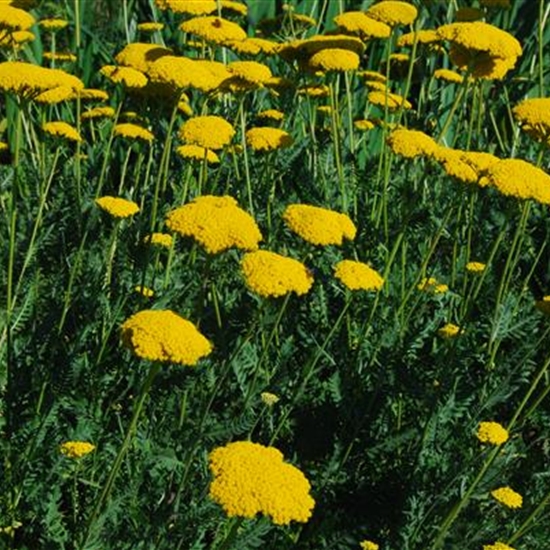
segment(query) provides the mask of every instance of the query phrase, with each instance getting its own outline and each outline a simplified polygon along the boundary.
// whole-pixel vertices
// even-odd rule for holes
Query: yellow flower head
[[[50,136],[62,138],[71,141],[79,142],[83,140],[82,139],[76,128],[75,128],[67,123],[60,121],[56,121],[43,124],[42,129],[45,133],[50,135]]]
[[[453,338],[457,336],[461,333],[461,328],[456,325],[452,323],[447,323],[437,331],[438,336],[445,339],[449,339]]]
[[[379,550],[379,545],[373,542],[368,540],[365,540],[360,543],[361,550]]]
[[[137,30],[146,33],[151,33],[155,32],[160,31],[164,28],[164,24],[159,22],[142,22],[137,25]]]
[[[291,62],[298,60],[303,62],[309,59],[318,52],[328,49],[348,50],[354,52],[359,56],[365,51],[365,44],[357,37],[345,35],[316,35],[307,39],[288,42],[281,46],[278,53],[285,61]]]
[[[307,293],[313,284],[313,278],[305,266],[299,261],[264,250],[247,253],[241,261],[241,267],[247,286],[254,292],[263,297],[278,297],[293,292],[299,295]]]
[[[70,441],[63,443],[60,447],[60,452],[69,458],[78,459],[90,453],[95,450],[96,446],[88,442],[78,441]]]
[[[212,345],[197,329],[191,322],[169,310],[144,310],[133,315],[122,324],[122,343],[139,358],[156,362],[171,363],[193,366],[202,358],[210,354],[212,350]]]
[[[417,289],[422,291],[429,292],[435,294],[442,294],[448,291],[448,285],[444,284],[438,282],[436,278],[432,277],[427,278],[423,278],[417,286]]]
[[[60,86],[46,91],[34,97],[34,101],[41,104],[46,104],[51,105],[59,103],[64,101],[73,100],[77,98],[77,94],[72,88],[65,86]]]
[[[341,14],[335,17],[334,21],[337,26],[339,31],[345,34],[347,33],[359,36],[363,40],[371,38],[389,38],[392,29],[386,24],[366,15],[363,11],[349,11]]]
[[[35,22],[34,17],[29,13],[23,10],[7,5],[2,5],[0,8],[0,31],[21,31],[29,29]]]
[[[494,544],[486,545],[483,546],[483,550],[515,550],[515,549],[508,545],[504,543],[500,542],[495,542]]]
[[[491,491],[491,495],[498,501],[509,508],[521,508],[523,503],[523,499],[522,495],[518,493],[509,487],[505,486],[495,490]]]
[[[383,287],[384,281],[381,275],[365,263],[351,260],[344,260],[337,263],[335,267],[335,277],[341,281],[348,289],[355,290],[378,291]]]
[[[466,270],[471,273],[481,273],[485,270],[486,266],[486,264],[481,262],[471,261],[466,264]]]
[[[327,48],[315,53],[309,60],[308,64],[310,68],[327,72],[332,71],[350,71],[358,69],[360,61],[359,55],[353,51],[343,49],[331,48]]]
[[[310,205],[300,204],[292,204],[287,207],[283,214],[283,218],[287,226],[294,232],[308,242],[313,244],[322,246],[329,245],[341,245],[344,238],[351,240],[355,238],[356,232],[356,228],[353,222],[347,215],[323,208]]]
[[[266,65],[253,61],[235,61],[226,66],[232,75],[248,84],[251,84],[257,86],[262,86],[268,82],[273,76],[270,69]]]
[[[126,218],[132,216],[138,212],[139,212],[139,207],[135,202],[118,197],[108,196],[100,197],[95,201],[99,208],[116,218]]]
[[[358,130],[364,132],[371,130],[376,127],[376,125],[373,121],[366,119],[359,119],[354,121],[354,127]]]
[[[481,186],[487,185],[485,180],[480,181],[478,172],[471,164],[465,161],[464,152],[459,150],[438,146],[432,153],[432,157],[439,163],[448,175],[464,183],[473,184],[477,183]]]
[[[182,125],[179,131],[179,136],[184,142],[209,149],[216,150],[221,149],[229,144],[235,133],[233,126],[224,119],[218,116],[206,115],[208,116],[199,116],[191,118]]]
[[[244,40],[247,36],[245,31],[237,24],[217,16],[207,16],[203,17],[197,17],[184,22],[180,25],[180,29],[184,32],[198,36],[210,43],[222,45],[229,41],[236,40]]]
[[[263,111],[262,111],[257,114],[256,117],[260,119],[264,119],[271,120],[277,122],[281,122],[284,118],[284,113],[278,110],[274,109],[268,109]]]
[[[496,422],[491,421],[489,422],[481,422],[479,425],[477,435],[478,440],[483,443],[488,443],[494,445],[501,445],[507,441],[509,437],[507,430],[500,424]]]
[[[146,74],[149,70],[151,64],[162,57],[173,54],[172,50],[155,44],[145,43],[130,43],[123,48],[115,57],[116,62],[120,65],[132,68]]]
[[[155,0],[155,2],[161,10],[169,10],[175,13],[181,13],[196,16],[203,15],[207,15],[216,11],[217,7],[216,0]]]
[[[196,145],[182,145],[176,149],[176,153],[183,158],[201,161],[206,160],[210,164],[219,164],[219,157],[215,152],[200,146]]]
[[[173,237],[169,234],[157,232],[146,236],[144,239],[144,243],[159,247],[160,248],[166,248],[168,249],[172,247],[173,241]]]
[[[369,102],[382,108],[383,108],[387,105],[388,110],[393,111],[400,109],[403,105],[403,109],[411,109],[412,107],[411,103],[406,99],[399,95],[394,93],[377,90],[373,90],[368,94],[367,98]]]
[[[78,94],[81,100],[93,100],[104,101],[108,99],[109,95],[104,90],[88,88],[83,88],[85,89],[78,90]]]
[[[434,139],[420,131],[403,128],[399,128],[391,132],[388,138],[388,143],[391,149],[396,154],[408,158],[413,158],[419,156],[429,156],[435,151],[438,146]]]
[[[39,20],[39,25],[43,28],[47,30],[54,31],[60,30],[67,27],[69,23],[67,20],[58,18],[50,18],[46,19]]]
[[[520,199],[533,199],[543,204],[550,204],[550,177],[546,172],[530,163],[520,159],[503,159],[491,165],[487,170],[485,175],[489,184],[494,187],[504,195],[513,196]]]
[[[540,141],[548,141],[550,137],[550,98],[533,98],[525,100],[512,109],[514,117],[519,123],[522,129],[534,138]]]
[[[210,468],[214,478],[210,485],[209,496],[221,506],[229,517],[237,517],[253,518],[259,513],[269,516],[275,524],[286,525],[292,521],[307,522],[311,515],[315,502],[310,495],[310,485],[307,479],[299,469],[284,461],[284,457],[279,450],[248,441],[237,441],[215,449],[209,455]]]
[[[143,297],[150,298],[154,296],[156,292],[152,289],[148,287],[142,285],[138,285],[134,287],[135,292],[142,295]]]
[[[119,123],[114,127],[113,131],[113,135],[122,137],[127,139],[134,140],[138,140],[145,141],[151,143],[154,139],[154,135],[148,130],[138,125],[131,123]]]
[[[88,110],[82,113],[81,118],[83,120],[88,120],[102,118],[110,118],[114,117],[115,113],[115,109],[108,106],[102,107],[96,107]]]
[[[409,3],[401,1],[385,0],[372,5],[366,12],[367,16],[387,24],[391,27],[399,25],[410,25],[416,20],[418,13],[416,7]]]
[[[169,213],[166,223],[169,229],[183,236],[191,236],[202,245],[208,253],[215,254],[233,247],[245,250],[256,250],[262,236],[255,221],[248,213],[241,209],[233,198],[228,196],[200,196],[190,203],[176,209]]]
[[[251,37],[244,40],[235,40],[227,41],[225,45],[227,47],[241,55],[256,56],[260,54],[271,55],[276,54],[280,46],[278,43],[266,39],[255,37]]]
[[[277,395],[269,392],[262,392],[261,395],[261,399],[264,404],[269,407],[271,407],[277,403],[280,399]]]
[[[291,147],[294,142],[293,138],[285,131],[277,128],[267,127],[256,127],[248,130],[245,135],[247,145],[254,150],[258,152],[268,152],[278,149]]]
[[[328,96],[330,92],[329,86],[324,85],[313,85],[309,86],[303,86],[298,89],[298,93],[302,95],[306,95],[313,98],[323,98]]]
[[[143,88],[147,85],[148,81],[147,77],[142,72],[130,67],[119,67],[112,65],[107,65],[100,68],[100,73],[112,82],[116,84],[121,84],[125,87],[138,89]]]
[[[400,36],[397,41],[397,47],[412,47],[416,41],[418,45],[419,44],[423,44],[427,45],[437,43],[441,41],[437,33],[434,29],[421,29],[415,32],[406,33]]]
[[[438,80],[442,80],[451,83],[461,84],[465,78],[458,73],[452,70],[446,69],[437,69],[434,73],[434,78]]]

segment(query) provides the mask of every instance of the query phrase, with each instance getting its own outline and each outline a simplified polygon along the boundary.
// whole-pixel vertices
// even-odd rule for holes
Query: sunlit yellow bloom
[[[58,18],[49,18],[40,20],[38,24],[43,28],[47,30],[54,31],[60,30],[68,26],[69,22],[67,20]]]
[[[96,446],[88,442],[80,441],[69,441],[64,443],[60,447],[60,452],[67,457],[76,459],[81,458],[85,456],[95,450]]]
[[[256,116],[257,118],[266,119],[272,120],[278,122],[282,121],[284,118],[284,113],[278,110],[274,109],[268,109],[258,113]]]
[[[323,114],[321,115],[326,115],[328,116],[332,114],[332,107],[329,105],[321,105],[323,106],[319,106],[316,108],[317,112]]]
[[[439,146],[432,153],[432,157],[438,162],[448,175],[464,183],[471,184],[477,184],[481,186],[486,186],[486,180],[480,180],[480,176],[471,164],[466,162],[463,156],[463,151],[453,149]]]
[[[50,135],[50,136],[63,138],[72,141],[78,142],[82,141],[82,139],[76,128],[63,121],[55,121],[51,122],[43,123],[42,129],[45,133]]]
[[[209,254],[216,254],[234,247],[245,250],[256,250],[262,236],[256,223],[250,215],[239,207],[234,198],[227,196],[201,196],[196,198],[190,203],[184,205],[170,212],[165,223],[169,229],[183,236],[193,237]]]
[[[307,522],[311,515],[315,502],[310,495],[310,485],[307,479],[299,469],[284,461],[284,456],[279,450],[248,441],[236,441],[215,449],[209,454],[209,465],[214,478],[210,484],[209,495],[216,502],[221,505],[229,517],[237,517],[253,518],[259,513],[269,516],[275,524],[286,525],[292,521]]]
[[[154,139],[154,135],[148,130],[138,125],[130,123],[119,123],[114,127],[113,132],[113,136],[120,136],[128,139],[145,141],[151,143]]]
[[[308,63],[311,68],[324,71],[349,71],[358,69],[360,61],[358,54],[350,50],[338,49],[324,49],[314,54],[310,59]]]
[[[237,1],[233,0],[221,0],[220,4],[221,4],[222,11],[226,11],[234,14],[243,16],[248,14],[248,9],[247,5]]]
[[[22,31],[10,31],[6,32],[0,28],[0,47],[7,47],[17,49],[27,42],[35,41],[36,36],[31,32],[26,30]]]
[[[108,196],[103,196],[95,201],[99,208],[103,210],[115,218],[127,218],[139,212],[139,206],[134,202],[120,197]]]
[[[460,327],[452,323],[447,323],[442,327],[437,330],[437,335],[445,339],[450,339],[455,337],[459,335],[461,331]]]
[[[0,5],[0,31],[8,30],[11,31],[17,31],[28,30],[35,22],[34,17],[29,13],[23,10],[7,5]]]
[[[197,145],[208,149],[217,150],[221,149],[229,144],[235,133],[233,126],[227,121],[221,117],[209,115],[190,118],[179,128],[179,137],[188,144]]]
[[[326,49],[350,50],[360,56],[365,51],[365,44],[357,37],[346,35],[316,35],[307,39],[291,41],[281,45],[278,54],[286,61],[292,62],[297,60],[306,61],[319,51]]]
[[[421,29],[415,32],[406,33],[399,37],[397,41],[397,47],[412,47],[416,39],[417,44],[432,44],[440,42],[441,40],[437,33],[435,29]]]
[[[363,132],[368,131],[372,129],[376,126],[374,122],[370,120],[366,119],[360,119],[354,121],[354,127],[358,130]]]
[[[277,128],[265,127],[256,127],[248,130],[245,135],[247,145],[254,150],[260,152],[268,152],[278,149],[290,147],[293,143],[293,138],[285,131]]]
[[[268,392],[262,392],[261,395],[261,399],[263,403],[269,407],[271,407],[281,400],[280,399],[276,394],[275,394]]]
[[[550,98],[531,98],[525,100],[514,107],[512,111],[515,119],[518,121],[522,129],[535,139],[541,141],[548,143],[550,142]]]
[[[115,109],[108,106],[102,107],[96,107],[88,110],[82,113],[81,119],[86,120],[94,119],[99,118],[110,118],[114,117],[115,113]]]
[[[386,83],[388,81],[387,80],[386,76],[377,71],[365,70],[363,70],[356,73],[360,76],[366,80],[364,81],[374,81],[382,83]]]
[[[176,149],[176,153],[183,158],[197,160],[201,161],[205,160],[211,164],[219,164],[219,157],[215,152],[200,146],[196,145],[189,144],[180,146]]]
[[[313,284],[313,277],[305,266],[299,261],[269,251],[261,250],[245,254],[241,262],[241,267],[247,286],[254,292],[263,297],[278,297],[293,292],[299,295],[307,293]]]
[[[164,24],[159,22],[142,22],[137,25],[137,29],[142,32],[149,33],[160,31],[164,28]]]
[[[379,545],[373,542],[368,540],[365,540],[360,543],[361,550],[379,550]]]
[[[466,270],[471,273],[482,273],[486,268],[486,264],[481,262],[471,261],[466,264]]]
[[[182,13],[197,16],[211,14],[217,10],[217,5],[216,0],[155,0],[155,2],[160,9],[165,10],[167,9],[175,13]]]
[[[73,100],[77,97],[77,93],[70,87],[64,86],[60,86],[41,93],[34,98],[35,102],[43,104],[56,104],[65,101],[69,100]]]
[[[413,158],[419,156],[427,156],[432,155],[438,146],[434,139],[422,132],[417,130],[412,130],[405,128],[399,128],[392,131],[388,138],[388,144],[393,152],[398,155],[407,158]]]
[[[478,440],[483,443],[488,443],[494,445],[501,445],[507,441],[509,437],[508,431],[500,424],[496,422],[491,421],[489,422],[480,422],[478,429],[477,436]]]
[[[225,42],[225,46],[242,55],[247,55],[256,56],[260,54],[271,55],[276,54],[280,46],[278,43],[266,39],[255,37],[251,37],[243,40],[233,40]]]
[[[313,98],[323,98],[328,96],[330,92],[329,86],[324,85],[312,85],[308,86],[303,86],[298,89],[298,93],[302,95],[306,95]]]
[[[486,545],[483,546],[483,550],[515,550],[515,549],[508,545],[504,543],[500,542],[495,542],[494,544]]]
[[[111,81],[116,84],[121,84],[129,88],[142,88],[146,86],[148,81],[147,77],[141,72],[130,67],[119,67],[112,65],[107,65],[100,68],[100,73]]]
[[[354,240],[356,233],[356,228],[353,222],[347,215],[323,208],[305,204],[291,204],[285,210],[283,214],[283,218],[287,226],[295,233],[308,242],[313,244],[322,246],[331,245],[341,245],[344,239]]]
[[[273,76],[270,69],[265,65],[252,61],[236,61],[229,64],[227,67],[230,73],[236,77],[248,83],[256,85],[263,85],[269,81]]]
[[[518,493],[509,487],[505,486],[495,490],[491,491],[491,495],[498,501],[506,506],[510,508],[521,508],[523,503],[523,499],[522,495]]]
[[[108,99],[109,95],[104,90],[96,89],[91,89],[85,88],[78,91],[78,95],[80,96],[81,100],[93,100],[104,101]]]
[[[124,322],[121,328],[123,344],[139,358],[156,362],[171,363],[193,366],[202,358],[210,354],[212,350],[212,345],[197,329],[194,324],[170,310],[144,310],[133,315]]]
[[[448,285],[438,282],[436,278],[432,277],[427,278],[423,278],[417,286],[418,290],[429,292],[436,294],[440,294],[444,293],[448,291]]]
[[[384,281],[383,277],[376,271],[366,264],[358,261],[348,260],[342,260],[335,265],[335,277],[350,290],[355,290],[378,291],[383,287]]]
[[[434,79],[446,81],[451,83],[455,83],[459,84],[463,82],[464,78],[463,76],[456,72],[448,69],[437,69],[434,73]]]
[[[74,62],[77,60],[77,56],[70,52],[43,52],[43,58],[47,60],[53,60],[63,62]]]
[[[407,2],[400,1],[386,0],[377,3],[371,6],[366,12],[367,15],[392,27],[399,25],[410,25],[417,19],[418,12],[415,6]]]
[[[357,35],[364,40],[370,38],[386,38],[390,36],[391,28],[386,24],[370,17],[363,12],[359,11],[349,11],[341,14],[335,17],[334,21],[338,27],[340,32]]]
[[[377,90],[373,90],[368,94],[367,98],[369,102],[383,108],[387,105],[388,110],[395,110],[399,109],[403,106],[404,109],[411,109],[412,105],[408,100],[397,94]]]
[[[144,243],[163,248],[167,248],[167,249],[171,248],[173,243],[173,239],[172,235],[165,233],[156,232],[146,236],[144,239]]]
[[[134,287],[135,292],[142,295],[143,297],[150,298],[154,296],[155,294],[154,290],[148,287],[142,285],[138,285]]]
[[[172,50],[155,44],[147,43],[130,43],[123,48],[115,57],[116,62],[120,65],[133,68],[145,74],[149,71],[150,65],[160,58],[164,56],[173,54]]]
[[[206,16],[204,17],[197,17],[184,22],[180,25],[180,29],[184,32],[199,36],[209,43],[224,45],[227,41],[236,40],[244,40],[247,36],[245,31],[237,24],[220,17],[212,16]]]

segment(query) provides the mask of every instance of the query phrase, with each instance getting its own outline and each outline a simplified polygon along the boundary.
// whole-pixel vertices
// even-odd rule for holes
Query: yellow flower
[[[199,116],[191,118],[184,123],[180,128],[179,133],[179,137],[187,143],[214,150],[222,149],[224,146],[228,145],[235,134],[235,131],[232,125],[224,119],[218,116],[206,115],[208,116]]]
[[[183,13],[196,16],[199,15],[206,15],[215,12],[217,8],[216,0],[155,0],[155,2],[160,9],[165,10],[167,9],[175,13]]]
[[[135,292],[136,292],[147,298],[151,298],[155,295],[155,291],[152,289],[148,287],[141,285],[136,285],[134,288]]]
[[[123,344],[139,358],[159,362],[172,363],[193,366],[202,358],[210,354],[212,350],[212,345],[196,328],[191,322],[169,310],[144,310],[133,315],[124,322],[121,329]]]
[[[292,204],[287,207],[283,214],[283,218],[287,226],[294,232],[308,242],[313,244],[322,246],[329,245],[341,245],[344,238],[351,240],[355,238],[356,232],[356,228],[353,222],[347,215],[323,208],[310,205],[300,204]]]
[[[77,60],[77,56],[70,52],[43,52],[43,58],[47,60],[53,60],[63,62],[74,62]]]
[[[332,112],[332,107],[329,105],[321,105],[323,106],[318,106],[316,110],[323,115],[325,115],[330,116]]]
[[[434,78],[438,80],[442,80],[447,82],[461,84],[465,78],[457,72],[447,69],[437,69],[434,73]]]
[[[84,84],[80,79],[61,70],[41,67],[28,63],[13,61],[0,63],[0,89],[24,97],[33,97],[44,91],[63,86],[70,88],[76,91],[84,88]]]
[[[421,29],[415,32],[406,33],[400,36],[397,41],[397,47],[412,47],[416,41],[418,45],[419,44],[423,44],[427,45],[437,43],[441,41],[437,33],[434,29]]]
[[[483,443],[488,443],[494,445],[501,445],[507,441],[509,437],[507,430],[499,423],[491,421],[492,422],[481,422],[479,425],[477,435],[478,440]]]
[[[13,537],[16,530],[20,528],[23,524],[20,521],[14,520],[11,524],[0,528],[0,533],[3,533],[11,537]]]
[[[271,407],[277,403],[280,399],[277,395],[269,392],[262,392],[261,395],[261,399],[264,404],[269,407]]]
[[[34,41],[36,37],[32,32],[24,30],[25,31],[9,31],[8,30],[9,34],[5,31],[0,28],[0,47],[7,47],[17,49],[25,43],[30,41]]]
[[[390,36],[391,28],[384,23],[370,17],[363,12],[359,11],[349,11],[341,14],[335,17],[334,21],[340,32],[354,34],[365,40],[369,38],[386,38]]]
[[[182,145],[176,149],[176,153],[183,158],[202,161],[206,159],[207,162],[211,164],[215,164],[219,163],[219,157],[215,152],[200,146],[196,145]]]
[[[96,89],[91,89],[85,88],[78,91],[78,95],[80,96],[81,100],[93,100],[104,101],[108,99],[109,95],[104,90]]]
[[[43,28],[47,30],[54,31],[60,30],[68,26],[69,22],[67,20],[58,18],[50,18],[46,19],[39,20],[39,25]]]
[[[234,247],[245,250],[256,250],[262,236],[254,220],[248,213],[241,209],[233,198],[228,196],[207,196],[199,196],[191,202],[170,212],[166,222],[169,229],[183,236],[190,236],[196,240],[212,255]]]
[[[342,49],[352,51],[361,56],[365,49],[365,44],[358,38],[353,36],[341,35],[316,35],[307,39],[288,42],[281,46],[278,53],[284,59],[290,62],[298,60],[302,61],[307,60],[312,56],[318,52],[325,49]]]
[[[206,16],[204,17],[197,17],[186,21],[180,25],[180,29],[184,32],[196,35],[202,38],[206,41],[215,44],[223,45],[227,42],[233,40],[244,40],[247,36],[245,31],[237,24],[220,17],[212,16]]]
[[[369,102],[382,108],[383,108],[387,105],[389,111],[400,109],[402,105],[404,109],[411,109],[412,105],[408,100],[397,94],[377,90],[373,90],[368,94],[367,98]]]
[[[486,264],[481,262],[471,261],[466,264],[466,270],[471,273],[480,273],[484,271],[486,267]]]
[[[214,501],[221,505],[229,517],[237,517],[253,518],[259,513],[269,516],[275,524],[286,525],[292,521],[307,522],[311,515],[315,502],[310,495],[310,485],[307,479],[299,469],[284,461],[284,457],[279,450],[248,441],[237,441],[215,449],[209,454],[209,465],[214,478],[210,485],[209,494]]]
[[[410,25],[416,20],[418,13],[417,9],[410,3],[399,1],[386,0],[377,3],[373,5],[366,11],[366,15],[384,23],[392,27],[399,25]]]
[[[102,107],[96,107],[88,110],[81,114],[81,120],[87,120],[99,118],[110,118],[114,117],[115,113],[115,109],[108,106]]]
[[[255,127],[247,131],[245,135],[247,145],[257,152],[267,152],[282,148],[287,148],[293,145],[293,138],[285,131],[277,128],[265,127]]]
[[[260,54],[271,55],[276,54],[280,46],[278,43],[266,39],[255,37],[250,37],[243,40],[231,40],[226,42],[225,46],[242,55],[256,56]]]
[[[278,110],[272,109],[269,109],[262,111],[257,114],[257,118],[265,119],[269,119],[278,122],[282,121],[284,117],[284,113]]]
[[[533,98],[525,100],[516,106],[512,110],[514,117],[520,124],[522,129],[534,138],[540,141],[545,141],[548,143],[550,136],[550,98]]]
[[[130,123],[120,123],[114,126],[113,133],[114,136],[120,136],[128,139],[145,141],[151,143],[154,139],[154,135],[148,130],[138,125]]]
[[[354,126],[357,130],[362,131],[368,131],[372,129],[376,126],[374,122],[370,120],[366,119],[360,119],[354,121]]]
[[[95,450],[96,446],[88,442],[80,441],[69,441],[64,443],[60,447],[60,452],[64,455],[70,458],[78,459],[90,453]]]
[[[302,95],[306,95],[313,98],[323,98],[328,96],[330,92],[329,86],[324,85],[312,85],[308,86],[303,86],[298,89],[298,93]]]
[[[137,25],[137,29],[142,32],[149,33],[160,31],[164,28],[164,24],[159,22],[142,22]]]
[[[513,196],[520,199],[533,199],[543,204],[550,204],[550,176],[541,169],[526,161],[519,159],[503,159],[491,165],[487,170],[485,175],[489,184],[494,187],[504,195]]]
[[[267,83],[273,76],[270,69],[265,65],[252,61],[234,61],[226,67],[233,76],[249,84],[252,84],[256,86],[261,86]]]
[[[445,339],[449,339],[453,338],[457,336],[461,333],[461,328],[456,325],[452,323],[447,323],[437,331],[437,335]]]
[[[155,246],[168,249],[172,247],[173,241],[173,237],[169,234],[157,232],[146,236],[144,239],[144,243]]]
[[[448,286],[445,284],[439,283],[436,278],[432,277],[427,278],[423,278],[417,286],[418,290],[429,292],[436,294],[440,294],[444,293],[448,291]]]
[[[513,490],[509,487],[505,486],[495,490],[491,491],[491,494],[495,499],[509,508],[521,508],[523,503],[523,499],[522,495]]]
[[[434,139],[420,131],[403,128],[399,128],[391,132],[388,138],[388,144],[393,152],[398,155],[407,158],[414,158],[418,156],[429,156],[436,150],[438,146]]]
[[[356,73],[367,81],[372,82],[386,83],[387,81],[386,76],[377,71],[365,70]]]
[[[123,48],[115,57],[116,62],[120,65],[133,68],[143,73],[147,74],[151,64],[162,57],[173,54],[172,50],[155,44],[145,43],[130,43]]]
[[[373,542],[368,540],[365,540],[360,543],[361,550],[379,550],[379,545]]]
[[[241,267],[247,286],[254,292],[263,297],[278,297],[293,292],[299,295],[307,293],[313,284],[313,278],[305,266],[299,261],[264,250],[245,254],[241,262]]]
[[[26,11],[7,5],[3,5],[0,10],[0,30],[2,31],[6,30],[13,31],[20,31],[29,29],[35,22],[34,17]]]
[[[337,263],[335,267],[335,277],[341,281],[349,290],[356,290],[377,291],[383,288],[384,280],[379,273],[366,264],[361,262],[350,260],[344,260]]]
[[[360,61],[359,55],[353,51],[341,49],[335,49],[327,48],[316,53],[310,58],[308,63],[310,68],[317,70],[328,71],[349,71],[358,69]]]
[[[453,149],[444,147],[437,147],[432,153],[432,156],[442,167],[448,175],[464,183],[473,184],[477,183],[483,187],[486,183],[485,181],[479,181],[479,173],[473,168],[471,164],[466,162],[463,156],[463,151]]]
[[[104,196],[95,200],[99,208],[116,218],[127,218],[139,212],[139,207],[135,202],[118,197],[110,196]]]
[[[141,72],[130,67],[119,67],[112,65],[107,65],[100,68],[100,73],[112,82],[116,84],[121,84],[128,88],[134,88],[138,89],[143,88],[147,85],[148,81],[147,77]]]
[[[500,542],[496,542],[493,544],[489,545],[485,545],[483,546],[483,550],[515,550],[515,549],[504,543]]]
[[[65,86],[60,86],[46,91],[34,97],[34,101],[38,103],[45,104],[55,104],[59,103],[63,101],[74,100],[77,96],[76,92],[72,88]]]
[[[43,124],[42,129],[45,133],[50,135],[50,136],[63,138],[72,141],[78,142],[82,141],[82,139],[78,132],[76,128],[64,122],[60,121],[56,121]]]

